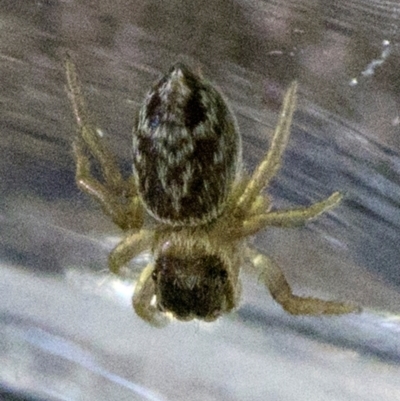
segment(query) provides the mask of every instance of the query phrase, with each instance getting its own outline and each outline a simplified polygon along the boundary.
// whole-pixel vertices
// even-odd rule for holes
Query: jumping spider
[[[176,64],[149,91],[137,116],[133,136],[133,175],[124,180],[113,156],[106,147],[90,121],[74,65],[68,57],[66,64],[68,91],[79,130],[73,146],[76,159],[76,182],[79,187],[98,201],[107,215],[125,232],[125,236],[109,255],[109,269],[116,274],[133,258],[143,251],[150,249],[153,261],[144,269],[137,283],[133,297],[133,307],[139,316],[153,325],[163,325],[166,321],[166,312],[180,320],[200,319],[211,322],[222,314],[231,311],[238,303],[240,292],[239,271],[245,260],[251,261],[274,299],[290,314],[341,314],[356,311],[355,307],[348,304],[295,296],[279,267],[267,257],[247,245],[246,238],[269,226],[278,227],[296,227],[336,206],[342,197],[337,191],[328,198],[309,207],[277,211],[271,210],[270,198],[262,193],[280,167],[282,155],[287,144],[296,100],[297,83],[293,82],[287,91],[270,148],[252,175],[248,177],[241,167],[241,140],[235,119],[222,95],[208,82],[180,63]],[[101,182],[92,176],[92,159],[99,164],[102,177]]]

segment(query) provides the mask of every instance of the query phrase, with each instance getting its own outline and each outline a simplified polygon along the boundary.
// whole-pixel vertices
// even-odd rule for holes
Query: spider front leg
[[[66,71],[68,86],[68,92],[79,129],[78,135],[74,143],[74,151],[76,159],[76,181],[79,188],[97,200],[103,208],[104,212],[110,216],[114,222],[123,229],[140,228],[143,223],[143,208],[138,198],[136,188],[132,177],[124,180],[119,170],[116,162],[112,154],[105,146],[89,118],[84,99],[74,65],[68,57],[66,63]],[[102,184],[92,176],[90,158],[89,154],[99,164],[103,180]]]
[[[306,297],[300,297],[293,294],[289,284],[280,268],[270,259],[266,256],[248,247],[245,254],[252,264],[258,271],[260,275],[260,279],[269,290],[274,300],[280,304],[288,313],[295,315],[334,315],[351,313],[360,311],[359,307],[350,304],[339,302],[321,300],[316,298]]]
[[[169,323],[169,320],[167,316],[159,311],[156,306],[152,305],[153,298],[155,295],[155,284],[152,278],[152,275],[154,268],[153,264],[149,264],[142,272],[139,279],[136,284],[135,290],[132,299],[132,304],[134,309],[138,316],[152,325],[156,327],[163,327]]]
[[[110,270],[115,274],[119,274],[121,267],[125,266],[128,262],[138,255],[143,251],[151,249],[151,243],[153,238],[153,234],[147,230],[142,230],[138,232],[128,233],[122,241],[110,252],[108,262]]]
[[[169,320],[151,303],[155,294],[155,284],[151,276],[154,268],[153,264],[150,262],[142,272],[136,284],[134,294],[132,298],[132,304],[137,314],[144,320],[157,327],[165,326]],[[151,248],[153,236],[152,232],[145,230],[128,234],[111,252],[109,256],[109,269],[115,274],[119,274],[121,268],[136,256],[142,252]]]

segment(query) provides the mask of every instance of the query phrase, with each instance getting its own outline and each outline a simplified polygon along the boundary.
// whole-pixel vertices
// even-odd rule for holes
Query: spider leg
[[[275,131],[273,137],[271,145],[263,160],[257,167],[239,199],[237,205],[237,210],[248,210],[256,199],[258,195],[269,183],[280,167],[282,155],[286,147],[290,133],[290,129],[292,118],[296,105],[297,82],[295,80],[289,87],[284,97],[283,104]]]
[[[155,293],[155,289],[154,282],[151,276],[154,268],[153,264],[149,264],[142,272],[135,288],[134,294],[132,298],[132,304],[136,313],[144,320],[156,327],[162,327],[169,323],[168,318],[153,305],[151,303]]]
[[[134,226],[140,226],[141,217],[139,208],[134,208],[136,213],[129,219],[126,218],[126,205],[121,204],[118,197],[114,195],[111,191],[98,181],[91,175],[89,159],[85,152],[79,137],[75,142],[73,147],[76,158],[76,170],[75,179],[77,184],[80,189],[97,200],[105,213],[111,217],[114,222],[124,230],[126,227],[127,223]]]
[[[268,288],[274,300],[280,304],[288,313],[295,315],[320,315],[325,314],[329,315],[336,314],[343,314],[360,311],[359,307],[350,304],[339,302],[321,300],[316,298],[306,297],[301,297],[294,295],[281,269],[270,259],[266,256],[250,248],[247,248],[247,256],[251,261],[254,266],[260,273],[260,277],[265,286]]]
[[[85,192],[96,199],[101,205],[106,214],[108,214],[116,224],[125,230],[131,228],[139,228],[143,223],[143,208],[137,197],[136,188],[132,178],[124,180],[118,168],[118,166],[113,156],[104,144],[90,121],[74,64],[68,57],[66,63],[66,71],[68,86],[68,92],[79,129],[79,132],[74,142],[74,151],[77,165],[76,176],[77,185]],[[101,183],[92,176],[90,159],[88,153],[98,162],[102,173],[103,183]]]
[[[128,262],[140,253],[151,247],[152,235],[150,231],[145,230],[141,230],[141,231],[128,234],[111,252],[108,259],[109,269],[115,274],[119,274],[120,268],[127,264]]]
[[[342,200],[342,195],[338,192],[334,192],[331,196],[322,201],[315,203],[308,207],[285,210],[281,210],[258,214],[251,216],[243,222],[243,225],[240,233],[243,237],[254,234],[267,226],[280,227],[294,227],[304,225],[309,220],[314,218],[336,206]]]
[[[66,59],[66,71],[68,86],[68,93],[73,109],[76,121],[79,128],[79,133],[84,143],[88,148],[93,156],[99,163],[107,186],[111,188],[120,187],[121,183],[123,180],[114,157],[104,145],[89,118],[86,105],[76,71],[75,66],[69,57]]]

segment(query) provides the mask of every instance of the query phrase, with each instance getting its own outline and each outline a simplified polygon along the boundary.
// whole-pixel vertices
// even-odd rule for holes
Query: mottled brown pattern
[[[175,225],[196,225],[200,223],[206,223],[215,218],[221,213],[236,176],[239,153],[240,139],[234,117],[220,94],[202,78],[193,74],[188,68],[179,63],[172,67],[168,74],[155,84],[151,91],[147,94],[145,102],[139,114],[137,126],[133,133],[134,137],[134,157],[133,162],[138,188],[148,212],[161,221]]]

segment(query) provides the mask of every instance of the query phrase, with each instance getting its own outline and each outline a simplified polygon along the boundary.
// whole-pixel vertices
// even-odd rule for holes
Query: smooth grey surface
[[[400,246],[400,167],[399,48],[400,4],[396,1],[185,1],[5,1],[0,1],[0,357],[0,386],[51,400],[355,400],[400,399]],[[293,230],[269,230],[256,236],[254,243],[281,265],[297,293],[356,302],[366,307],[364,314],[332,318],[289,317],[274,302],[249,271],[243,274],[244,292],[239,310],[212,323],[173,323],[163,330],[152,329],[132,313],[130,301],[135,275],[125,281],[112,278],[106,271],[107,252],[117,243],[120,233],[75,185],[71,143],[76,128],[65,91],[64,56],[68,50],[76,62],[90,107],[111,148],[118,154],[122,169],[129,175],[131,132],[134,113],[150,84],[178,59],[188,63],[214,82],[231,102],[243,134],[245,166],[251,171],[268,147],[283,92],[292,79],[300,80],[299,104],[283,166],[269,191],[277,208],[308,204],[341,189],[346,197],[339,207],[306,227]],[[144,261],[136,261],[131,267],[138,272]]]

